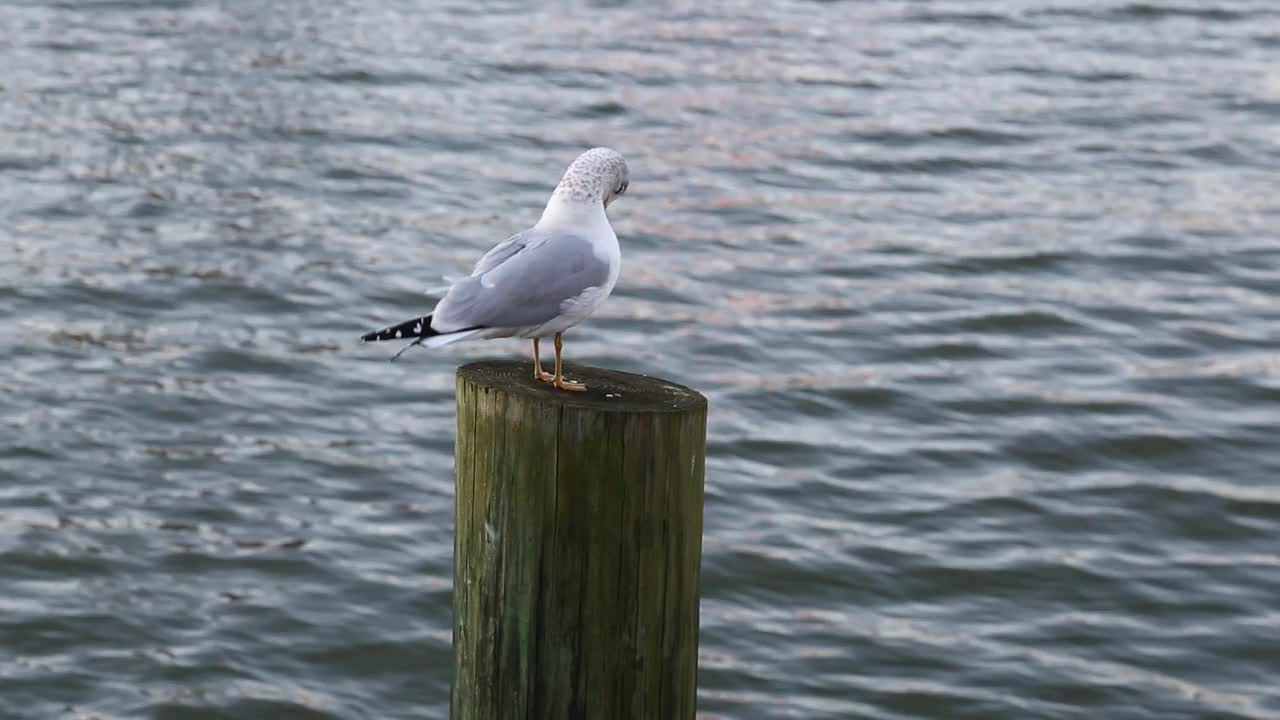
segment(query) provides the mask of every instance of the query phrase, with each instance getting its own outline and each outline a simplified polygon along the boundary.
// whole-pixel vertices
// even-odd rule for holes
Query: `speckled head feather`
[[[566,201],[597,203],[602,202],[606,208],[612,200],[625,192],[629,184],[629,171],[625,159],[617,151],[604,147],[597,147],[583,153],[570,165],[553,193],[553,197]]]

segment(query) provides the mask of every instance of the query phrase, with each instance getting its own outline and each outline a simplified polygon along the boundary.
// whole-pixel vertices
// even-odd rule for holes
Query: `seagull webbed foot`
[[[562,333],[556,333],[554,337],[554,342],[556,354],[555,361],[555,371],[551,382],[556,388],[568,391],[584,391],[588,389],[586,385],[566,380],[563,376],[562,367],[562,352],[563,344]]]
[[[534,379],[549,383],[553,383],[555,378],[555,374],[544,371],[541,365],[539,347],[539,338],[532,338],[533,344],[533,371]]]
[[[585,391],[589,388],[584,384],[578,383],[567,380],[562,377],[553,381],[553,385],[557,388],[569,391]]]

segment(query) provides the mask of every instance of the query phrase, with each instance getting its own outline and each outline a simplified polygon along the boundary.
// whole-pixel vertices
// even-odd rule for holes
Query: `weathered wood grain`
[[[707,400],[692,390],[654,378],[570,365],[565,374],[590,386],[587,393],[569,393],[532,379],[529,362],[485,362],[460,367],[457,377],[457,485],[455,545],[453,719],[462,720],[536,719],[693,720],[695,714],[698,616]]]

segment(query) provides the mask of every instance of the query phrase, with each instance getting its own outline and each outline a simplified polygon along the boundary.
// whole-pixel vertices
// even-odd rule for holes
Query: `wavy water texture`
[[[630,158],[633,190],[610,210],[625,249],[616,296],[567,342],[572,359],[686,382],[711,396],[699,704],[704,719],[1273,718],[1279,716],[1280,452],[1280,301],[1280,134],[1280,10],[1271,0],[1119,0],[601,4],[478,3],[21,0],[0,11],[0,466],[0,716],[20,718],[447,718],[452,535],[453,367],[467,359],[524,353],[515,341],[414,353],[391,365],[385,348],[359,346],[360,332],[428,307],[421,293],[536,217],[560,170],[585,146],[608,143]]]

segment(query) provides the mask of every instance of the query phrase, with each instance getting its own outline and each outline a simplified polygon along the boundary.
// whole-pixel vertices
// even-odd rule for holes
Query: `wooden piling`
[[[706,399],[694,391],[653,377],[568,365],[565,376],[588,385],[587,392],[566,392],[533,379],[531,361],[478,362],[458,369],[452,720],[694,720],[695,712],[706,413]]]

